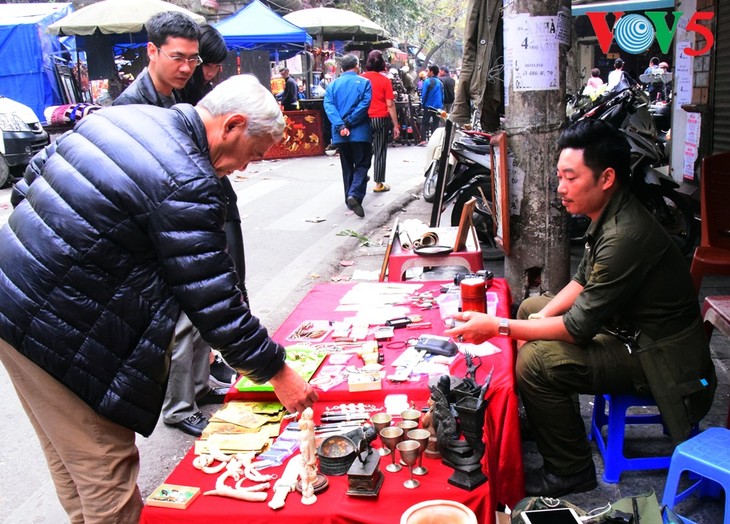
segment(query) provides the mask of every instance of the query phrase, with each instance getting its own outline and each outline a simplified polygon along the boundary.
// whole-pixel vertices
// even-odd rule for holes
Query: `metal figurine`
[[[482,439],[486,403],[484,399],[489,383],[485,383],[481,388],[477,386],[475,394],[461,397],[453,406],[457,414],[455,417],[450,401],[450,391],[444,392],[444,386],[450,383],[450,379],[446,380],[442,376],[437,386],[431,386],[432,424],[436,431],[437,448],[444,464],[455,469],[454,473],[448,480],[449,484],[471,491],[488,480],[481,467],[481,462],[485,449]],[[464,440],[460,439],[460,435],[464,435]]]
[[[375,429],[371,426],[367,425],[363,427],[364,435],[358,445],[358,451],[356,459],[351,466],[347,474],[348,476],[349,488],[346,494],[351,496],[372,497],[376,497],[378,494],[383,482],[383,473],[379,468],[380,456],[378,453],[374,453],[371,444],[377,436]]]

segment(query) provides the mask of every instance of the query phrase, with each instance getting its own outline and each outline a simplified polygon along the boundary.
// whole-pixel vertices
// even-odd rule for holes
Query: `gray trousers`
[[[592,455],[577,400],[577,394],[635,394],[634,384],[646,383],[645,378],[637,359],[632,357],[625,346],[614,336],[599,334],[586,345],[578,345],[565,342],[537,340],[525,343],[518,351],[515,374],[518,388],[538,449],[543,457],[545,470],[557,475],[568,475],[580,472],[592,464]],[[546,296],[527,298],[520,306],[517,319],[526,319],[532,313],[538,312],[552,297]]]
[[[196,413],[199,409],[195,401],[209,391],[208,380],[210,373],[210,347],[202,338],[198,330],[193,325],[185,313],[181,313],[175,329],[169,377],[162,413],[163,422],[173,424],[181,421]]]

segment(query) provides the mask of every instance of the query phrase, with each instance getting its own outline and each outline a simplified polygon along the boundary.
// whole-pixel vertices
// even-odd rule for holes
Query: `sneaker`
[[[214,355],[214,359],[210,366],[210,375],[209,380],[215,387],[224,388],[230,387],[236,381],[238,374],[223,358],[219,353],[215,352]]]
[[[185,433],[196,437],[200,437],[203,431],[208,424],[208,419],[199,411],[189,417],[176,423],[164,423],[170,426],[179,429]]]

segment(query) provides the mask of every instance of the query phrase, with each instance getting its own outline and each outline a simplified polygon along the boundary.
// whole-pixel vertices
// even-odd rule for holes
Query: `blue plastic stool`
[[[647,414],[627,415],[628,408],[634,406],[657,406],[653,398],[626,394],[619,395],[613,394],[595,395],[591,430],[589,438],[595,441],[604,463],[604,469],[603,480],[608,483],[618,483],[622,471],[636,470],[667,469],[670,464],[671,455],[661,456],[629,458],[625,457],[623,452],[625,431],[625,424],[663,424],[660,414]],[[601,430],[604,425],[608,425],[607,436],[604,441]],[[608,403],[608,414],[606,414],[606,403]]]
[[[677,446],[673,453],[663,496],[662,503],[671,509],[698,489],[700,495],[719,496],[718,483],[725,491],[725,505],[724,524],[730,523],[730,460],[730,430],[726,428],[713,427],[709,428]],[[681,475],[685,470],[701,478],[684,491],[677,493]],[[692,520],[682,517],[685,523],[695,524]]]

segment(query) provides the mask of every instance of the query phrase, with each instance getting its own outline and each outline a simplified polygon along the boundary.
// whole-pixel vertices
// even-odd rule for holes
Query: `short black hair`
[[[386,64],[381,51],[377,50],[374,50],[369,53],[366,61],[365,68],[368,71],[381,72],[385,70]]]
[[[200,37],[200,29],[197,23],[188,16],[183,13],[176,11],[167,11],[156,14],[149,18],[145,24],[148,36],[148,41],[159,47],[166,43],[168,37],[181,38],[198,41]]]
[[[439,67],[435,65],[432,65],[428,68],[434,76],[438,76],[439,71]]]
[[[614,62],[614,68],[618,69],[624,66],[624,62],[621,58],[617,58]]]
[[[656,66],[658,66],[660,62],[659,58],[655,56],[650,59],[650,64]]]
[[[201,28],[199,42],[199,54],[204,63],[209,64],[220,64],[225,61],[228,55],[228,50],[224,40],[219,31],[210,25],[206,25]]]
[[[613,168],[621,185],[628,186],[631,174],[631,148],[624,134],[609,123],[599,120],[582,120],[564,129],[558,139],[558,146],[559,152],[566,148],[583,150],[583,160],[585,164],[593,173],[596,178],[607,168]]]

